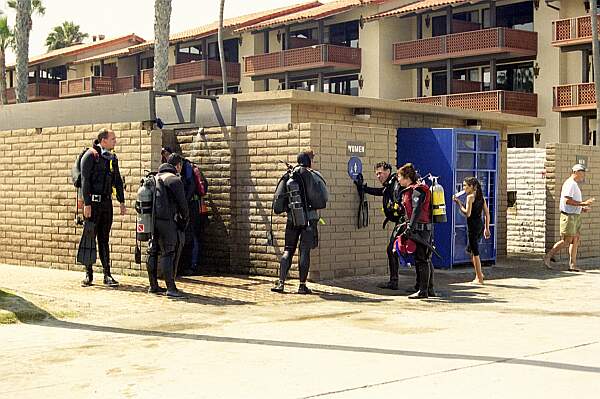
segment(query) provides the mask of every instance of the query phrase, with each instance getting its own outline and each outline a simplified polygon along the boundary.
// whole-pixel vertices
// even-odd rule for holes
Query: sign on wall
[[[347,144],[347,155],[352,156],[358,156],[358,157],[367,155],[366,154],[366,142],[358,141],[348,141]]]

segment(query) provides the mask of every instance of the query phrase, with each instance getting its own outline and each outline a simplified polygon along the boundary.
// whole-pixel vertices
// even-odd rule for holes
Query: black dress
[[[471,215],[467,218],[468,236],[468,245],[466,251],[474,256],[479,256],[479,242],[483,236],[484,228],[484,223],[482,218],[482,214],[484,202],[483,198],[478,198],[476,197],[472,205],[471,211]]]

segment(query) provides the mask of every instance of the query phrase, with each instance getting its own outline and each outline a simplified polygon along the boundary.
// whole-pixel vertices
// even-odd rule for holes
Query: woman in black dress
[[[459,206],[460,212],[466,216],[467,220],[468,242],[467,252],[470,253],[476,276],[472,282],[482,284],[484,283],[484,276],[482,270],[479,249],[479,242],[482,236],[487,240],[490,236],[489,224],[490,222],[490,214],[487,204],[483,195],[480,182],[474,177],[469,177],[464,180],[463,185],[463,189],[467,195],[466,201],[464,205],[455,195],[452,200]],[[484,217],[482,221],[482,213]]]

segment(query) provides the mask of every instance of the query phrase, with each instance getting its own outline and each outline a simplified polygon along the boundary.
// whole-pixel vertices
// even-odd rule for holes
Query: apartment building
[[[591,68],[591,36],[589,8],[583,0],[340,0],[324,3],[312,1],[226,20],[224,49],[229,93],[293,89],[396,100],[485,111],[542,117],[546,125],[527,130],[511,129],[508,138],[510,147],[544,146],[548,142],[595,144],[595,96]],[[93,43],[59,50],[32,59],[30,100],[41,100],[72,96],[113,93],[151,88],[153,79],[153,41],[143,42],[133,35],[128,46],[99,47]],[[169,54],[169,82],[171,88],[180,92],[219,94],[223,91],[217,39],[217,22],[171,35]],[[12,87],[13,79],[9,72],[8,87]]]

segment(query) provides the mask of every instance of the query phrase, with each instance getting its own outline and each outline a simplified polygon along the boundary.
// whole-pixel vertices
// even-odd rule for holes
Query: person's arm
[[[483,200],[484,221],[484,237],[485,239],[489,239],[491,235],[490,230],[490,214],[485,197]]]
[[[177,211],[182,218],[187,221],[189,218],[189,212],[188,203],[186,199],[184,187],[183,183],[180,178],[174,177],[170,182],[169,187],[171,190],[176,203]]]
[[[565,202],[567,205],[583,207],[587,207],[591,205],[595,201],[594,197],[587,199],[589,200],[581,201],[577,201],[572,198],[573,197],[565,196]]]
[[[466,199],[466,201],[464,205],[461,203],[459,199],[454,196],[453,197],[454,202],[458,205],[460,212],[466,217],[470,217],[472,206],[474,199],[474,194],[469,194]]]
[[[384,188],[384,187],[375,188],[373,187],[369,187],[365,184],[363,187],[363,191],[368,194],[370,195],[377,196],[383,196]]]
[[[184,185],[185,197],[187,201],[190,201],[195,193],[197,192],[196,187],[196,183],[195,181],[193,168],[190,162],[185,162],[185,167],[182,174],[183,179],[185,180]]]

